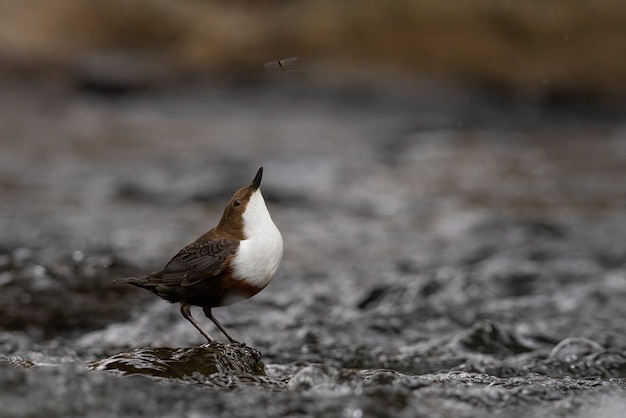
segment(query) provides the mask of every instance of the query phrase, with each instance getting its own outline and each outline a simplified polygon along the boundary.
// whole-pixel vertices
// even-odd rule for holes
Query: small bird
[[[266,206],[260,187],[263,171],[261,166],[251,184],[236,191],[229,201],[217,226],[184,248],[170,260],[164,269],[139,278],[126,278],[121,281],[152,291],[160,297],[171,303],[180,302],[182,315],[211,343],[215,340],[205,332],[191,314],[190,309],[192,305],[202,307],[204,313],[228,339],[232,343],[237,343],[212,314],[211,308],[229,305],[250,298],[267,286],[277,270],[283,255],[283,240],[280,232],[274,223]]]

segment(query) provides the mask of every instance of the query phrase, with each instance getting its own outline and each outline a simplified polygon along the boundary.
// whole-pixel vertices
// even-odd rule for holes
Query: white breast
[[[261,288],[267,285],[278,268],[283,254],[283,241],[280,232],[272,220],[259,188],[251,197],[243,215],[245,240],[241,241],[237,256],[233,259],[233,271],[237,277]]]

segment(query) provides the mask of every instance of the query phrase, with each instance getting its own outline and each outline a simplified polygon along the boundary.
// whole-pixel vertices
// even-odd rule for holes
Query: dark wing
[[[238,246],[238,242],[233,240],[225,239],[209,239],[193,243],[183,249],[175,256],[169,262],[158,279],[159,283],[153,284],[191,286],[201,281],[218,275],[224,272],[228,266],[228,260],[236,253]]]

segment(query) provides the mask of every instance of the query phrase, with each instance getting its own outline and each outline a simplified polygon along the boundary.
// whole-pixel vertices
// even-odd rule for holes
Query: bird
[[[265,203],[260,188],[263,171],[263,166],[257,172],[251,184],[236,191],[229,201],[217,226],[212,229],[181,250],[160,270],[141,277],[122,278],[122,282],[149,290],[170,303],[180,303],[181,314],[203,335],[210,344],[216,342],[200,325],[192,315],[190,310],[191,306],[200,306],[204,313],[227,338],[230,343],[238,343],[212,314],[212,308],[229,305],[252,297],[267,286],[277,271],[283,255],[283,241],[281,233],[273,221]]]

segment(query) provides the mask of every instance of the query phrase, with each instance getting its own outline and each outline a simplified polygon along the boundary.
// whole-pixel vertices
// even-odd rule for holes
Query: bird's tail
[[[129,277],[120,279],[116,279],[112,282],[117,283],[124,283],[133,285],[139,287],[145,288],[148,281],[148,276],[145,276],[141,277]]]
[[[180,302],[181,296],[178,290],[181,286],[168,286],[168,283],[163,284],[158,281],[162,272],[157,272],[141,277],[131,277],[115,280],[116,283],[124,283],[133,285],[150,291],[171,303]]]

